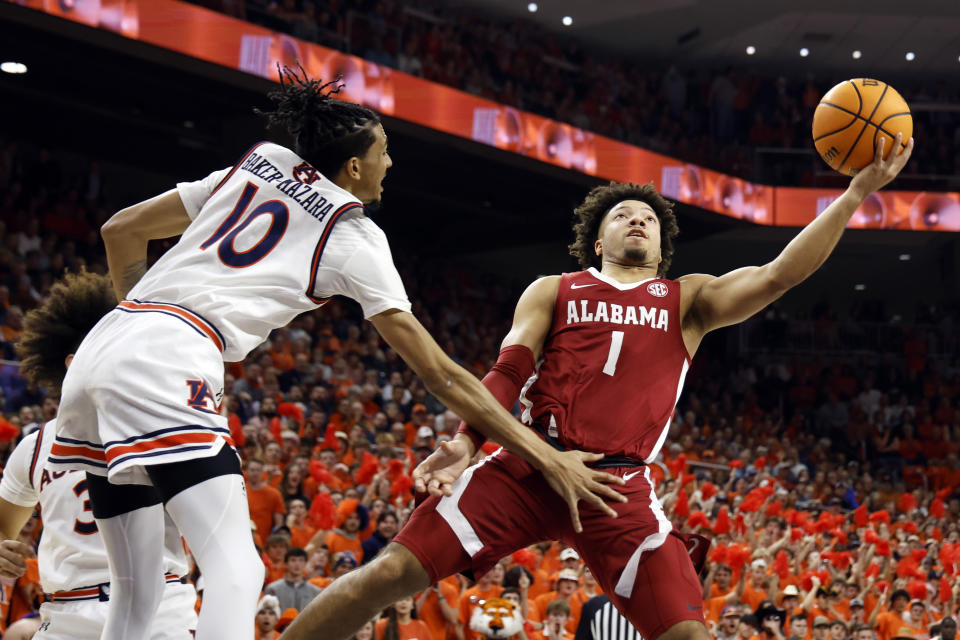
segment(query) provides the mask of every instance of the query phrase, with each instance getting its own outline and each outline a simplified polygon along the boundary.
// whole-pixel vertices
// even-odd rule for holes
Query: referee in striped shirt
[[[582,607],[580,620],[576,631],[575,640],[644,640],[642,636],[624,616],[619,612],[606,595],[601,594],[590,599]]]

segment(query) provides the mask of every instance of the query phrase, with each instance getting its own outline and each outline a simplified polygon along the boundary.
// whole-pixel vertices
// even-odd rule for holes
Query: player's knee
[[[380,588],[397,593],[396,598],[400,598],[426,588],[430,582],[428,574],[419,560],[405,546],[395,543],[391,543],[386,547],[378,558],[371,563],[370,573],[375,576]]]
[[[265,576],[265,565],[252,548],[250,552],[237,550],[229,562],[216,564],[205,571],[205,580],[207,584],[225,593],[241,593],[253,591],[259,592],[263,584]]]

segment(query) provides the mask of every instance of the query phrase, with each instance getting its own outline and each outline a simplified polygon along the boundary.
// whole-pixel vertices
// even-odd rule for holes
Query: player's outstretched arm
[[[455,412],[490,438],[496,440],[540,470],[551,485],[567,501],[576,530],[581,531],[576,503],[581,499],[593,504],[613,517],[617,514],[603,500],[624,501],[623,496],[605,483],[622,484],[620,477],[588,468],[584,463],[600,459],[603,455],[580,452],[558,452],[514,419],[473,375],[454,363],[441,349],[411,313],[393,309],[374,316],[370,320],[385,339],[422,379],[428,389]]]
[[[123,300],[128,292],[146,272],[147,247],[149,240],[167,238],[179,235],[189,226],[191,221],[176,188],[124,209],[116,213],[101,227],[110,275],[119,300]]]
[[[14,579],[22,575],[26,568],[25,558],[34,556],[33,548],[17,539],[19,534],[32,515],[37,503],[37,493],[29,483],[29,470],[31,458],[38,434],[34,431],[17,445],[7,462],[0,485],[0,576]]]
[[[559,284],[560,276],[547,276],[529,285],[518,301],[511,330],[503,340],[499,360],[483,379],[482,383],[508,412],[516,402],[523,385],[532,373],[550,327]],[[474,454],[484,441],[483,435],[462,421],[453,440],[443,443],[414,470],[413,477],[417,491],[426,491],[435,496],[451,495],[453,483],[469,465]],[[509,347],[522,347],[519,352]]]
[[[835,247],[852,215],[868,196],[893,180],[901,171],[911,155],[914,143],[912,138],[903,151],[883,159],[884,139],[880,138],[874,161],[855,176],[846,191],[798,234],[774,260],[762,266],[741,268],[719,277],[697,274],[683,277],[681,283],[696,292],[684,321],[685,327],[692,323],[703,333],[721,327],[741,322],[758,312],[815,272],[825,261]],[[900,149],[901,137],[899,133],[892,149]]]

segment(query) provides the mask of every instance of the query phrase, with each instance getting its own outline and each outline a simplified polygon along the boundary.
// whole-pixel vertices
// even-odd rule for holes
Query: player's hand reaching
[[[452,440],[440,443],[436,450],[415,468],[413,472],[414,489],[418,492],[427,492],[432,496],[439,497],[452,495],[452,484],[463,472],[467,468],[474,453],[472,444],[468,438],[456,437]]]
[[[900,148],[902,141],[902,134],[898,133],[889,156],[884,160],[885,137],[881,135],[877,145],[874,161],[859,171],[850,184],[849,189],[864,199],[872,193],[880,189],[893,180],[901,171],[911,156],[915,140],[911,137],[904,150],[897,152]]]
[[[26,569],[26,558],[34,557],[35,553],[32,547],[20,541],[8,539],[0,542],[0,577],[15,579],[21,577],[24,573]]]
[[[603,458],[603,454],[577,451],[556,452],[540,469],[548,483],[564,500],[568,505],[574,529],[577,533],[583,532],[579,516],[578,501],[583,500],[592,504],[611,517],[617,518],[617,512],[604,501],[626,502],[627,498],[608,485],[612,484],[623,485],[624,481],[618,476],[590,468],[585,465]]]

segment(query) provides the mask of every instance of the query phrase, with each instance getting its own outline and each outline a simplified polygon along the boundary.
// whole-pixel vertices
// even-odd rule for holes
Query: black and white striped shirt
[[[616,608],[606,595],[601,594],[590,599],[583,605],[580,619],[576,633],[575,640],[644,640],[640,633],[633,626]]]

